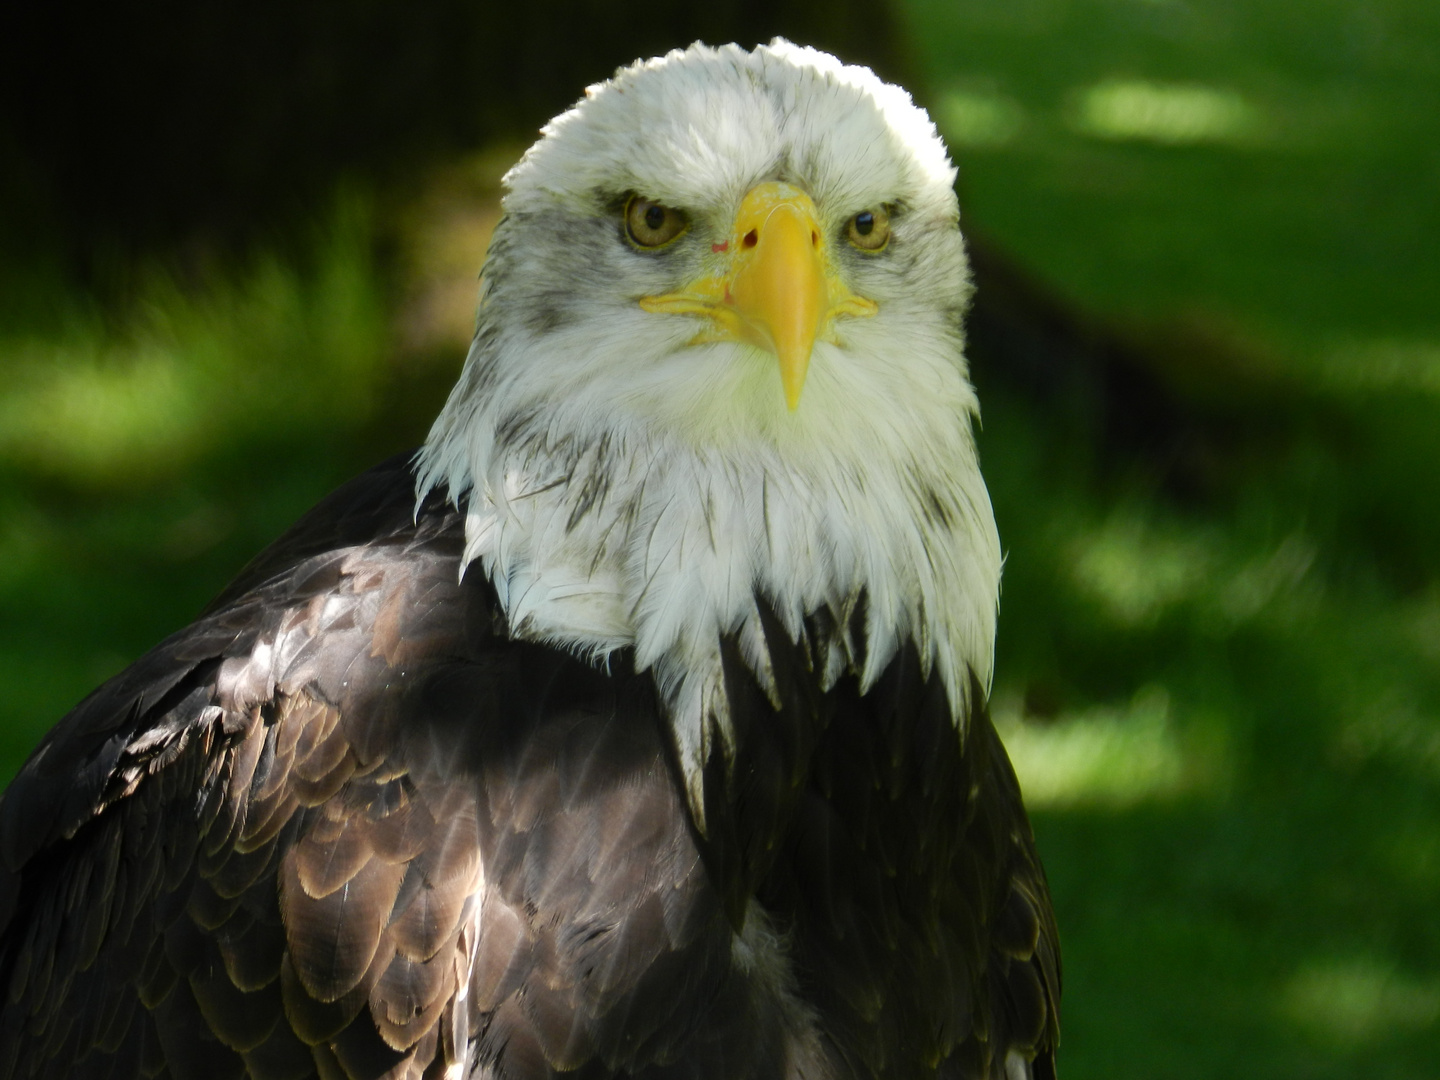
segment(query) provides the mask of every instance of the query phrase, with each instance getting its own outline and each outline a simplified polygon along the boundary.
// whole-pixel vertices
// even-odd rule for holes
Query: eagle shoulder
[[[476,876],[476,792],[436,762],[435,730],[416,740],[401,728],[408,708],[444,671],[484,652],[490,610],[482,589],[457,579],[463,527],[436,498],[416,512],[409,463],[396,458],[338,490],[258,558],[199,618],[89,696],[51,731],[12,783],[0,805],[0,979],[8,996],[0,1016],[0,1075],[34,1076],[116,1069],[125,1077],[164,1060],[174,1076],[305,1075],[332,1063],[363,1074],[381,1061],[462,1053],[466,1037],[444,1008],[456,997]]]

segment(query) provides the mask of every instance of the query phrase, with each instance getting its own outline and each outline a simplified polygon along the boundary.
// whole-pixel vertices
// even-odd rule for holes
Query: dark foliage
[[[626,0],[544,0],[522,4],[434,0],[400,4],[366,0],[259,0],[246,4],[166,0],[120,3],[62,0],[56,3],[12,5],[0,25],[0,145],[19,159],[9,169],[7,200],[47,204],[47,215],[64,230],[83,269],[99,247],[126,252],[169,249],[188,242],[245,241],[299,220],[346,175],[387,178],[414,173],[418,162],[507,135],[528,141],[541,123],[574,101],[581,88],[612,73],[617,66],[699,40],[752,44],[779,35],[820,46],[898,79],[895,23],[887,6],[868,0],[726,0],[700,5],[655,5]]]

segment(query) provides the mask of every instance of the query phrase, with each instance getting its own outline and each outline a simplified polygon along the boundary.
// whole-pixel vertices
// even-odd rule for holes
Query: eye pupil
[[[874,227],[874,216],[872,212],[868,211],[864,211],[857,215],[855,219],[855,228],[857,233],[862,236],[869,236]]]
[[[666,217],[665,209],[661,206],[657,205],[652,205],[645,211],[645,223],[650,229],[658,230],[664,225]]]

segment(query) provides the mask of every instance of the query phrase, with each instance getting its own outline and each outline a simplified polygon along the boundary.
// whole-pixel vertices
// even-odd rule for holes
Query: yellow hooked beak
[[[742,201],[728,242],[712,245],[712,252],[727,254],[722,272],[699,279],[679,292],[642,298],[639,305],[648,312],[702,315],[711,322],[691,343],[728,340],[744,342],[769,351],[778,358],[785,399],[791,412],[797,409],[815,340],[835,341],[831,325],[838,316],[872,316],[878,311],[875,302],[853,295],[829,265],[826,245],[811,197],[793,185],[769,181],[751,190]]]

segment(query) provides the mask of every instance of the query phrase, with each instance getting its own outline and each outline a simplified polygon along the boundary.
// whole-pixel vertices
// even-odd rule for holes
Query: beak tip
[[[807,349],[802,356],[782,355],[780,359],[780,371],[783,390],[788,410],[793,413],[797,410],[805,383],[808,367],[809,356]]]

